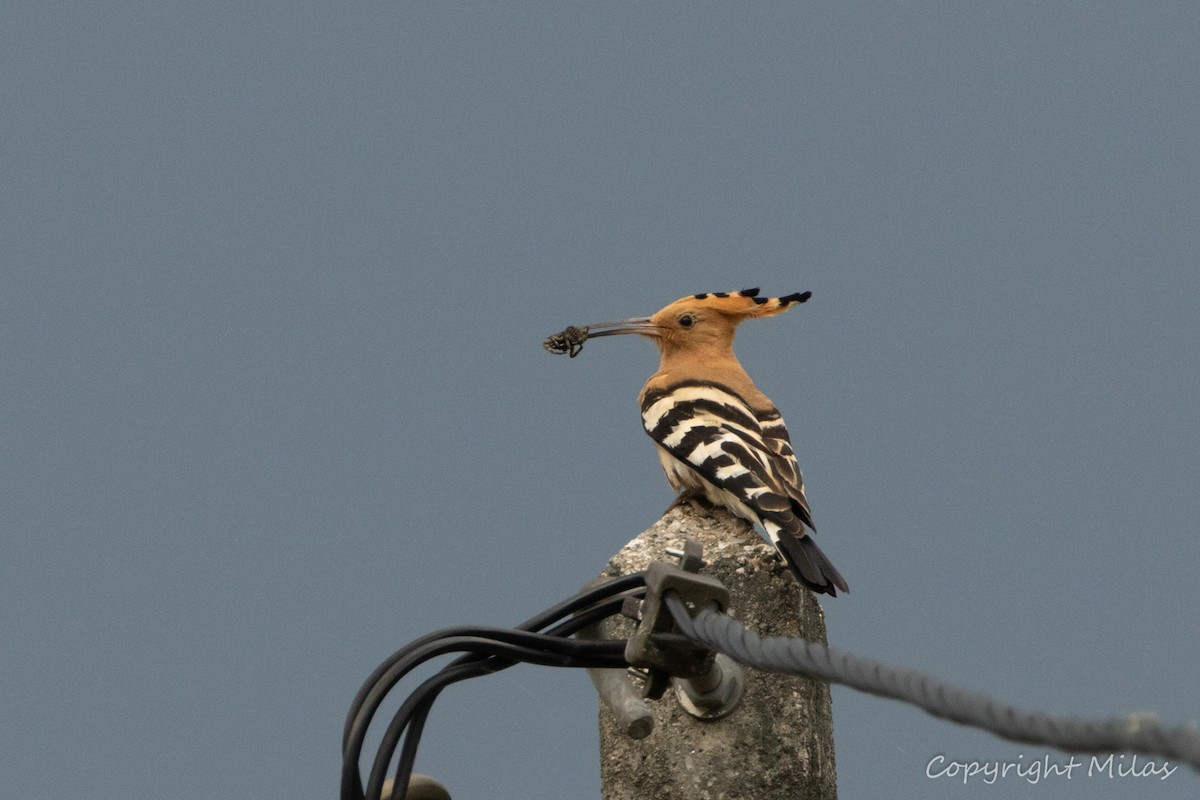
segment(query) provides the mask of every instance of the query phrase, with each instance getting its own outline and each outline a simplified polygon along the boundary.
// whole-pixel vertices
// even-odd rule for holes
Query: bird
[[[832,597],[849,590],[846,581],[812,539],[815,528],[802,477],[783,418],[773,402],[756,387],[732,351],[737,326],[745,320],[776,315],[810,299],[811,291],[777,297],[764,297],[754,288],[733,292],[700,293],[681,298],[650,316],[570,328],[546,340],[546,350],[577,355],[586,339],[633,333],[652,339],[660,352],[660,367],[646,382],[638,397],[644,430],[655,442],[662,467],[677,496],[674,504],[699,501],[720,507],[761,528],[801,585]]]

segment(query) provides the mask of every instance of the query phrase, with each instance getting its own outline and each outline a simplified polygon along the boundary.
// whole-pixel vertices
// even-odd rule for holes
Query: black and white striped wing
[[[776,528],[797,537],[805,535],[802,527],[809,515],[806,501],[797,509],[791,501],[794,492],[803,497],[802,489],[790,487],[787,483],[800,475],[793,456],[785,456],[777,439],[767,439],[756,416],[740,397],[717,383],[680,383],[670,389],[649,393],[643,401],[643,424],[648,434],[668,453],[714,487],[734,512],[752,512],[774,538]],[[786,438],[781,445],[791,452]]]
[[[641,408],[645,430],[676,463],[664,464],[670,477],[674,467],[691,473],[671,477],[672,484],[707,483],[705,495],[746,519],[758,522],[801,582],[812,590],[835,595],[837,589],[846,590],[845,581],[803,529],[811,526],[811,516],[791,445],[777,411],[761,423],[744,401],[729,389],[718,384],[693,382],[646,394]]]
[[[795,505],[795,511],[805,525],[815,531],[810,508],[803,483],[803,476],[796,459],[785,424],[777,409],[772,408],[769,412],[758,414],[764,443],[769,447],[776,459],[776,469],[780,476],[780,481]]]

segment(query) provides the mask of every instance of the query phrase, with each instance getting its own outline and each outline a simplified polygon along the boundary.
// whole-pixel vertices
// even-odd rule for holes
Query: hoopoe
[[[757,288],[733,293],[702,293],[677,300],[651,316],[570,329],[547,340],[546,349],[577,355],[585,339],[621,334],[639,334],[653,339],[660,351],[661,364],[638,395],[644,429],[656,443],[658,454],[669,483],[678,494],[676,502],[702,498],[760,527],[802,584],[813,591],[836,596],[837,590],[849,591],[845,580],[814,542],[809,532],[815,530],[801,476],[783,419],[774,404],[757,389],[731,350],[737,326],[745,319],[775,315],[809,299],[811,291],[776,298],[760,297]]]

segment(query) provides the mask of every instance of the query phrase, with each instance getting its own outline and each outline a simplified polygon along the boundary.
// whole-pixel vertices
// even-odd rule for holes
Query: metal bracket
[[[624,669],[587,668],[587,672],[601,700],[610,710],[620,731],[625,735],[636,740],[649,736],[654,727],[654,715],[652,710],[631,682]],[[581,640],[604,641],[609,639],[606,622],[602,620],[580,630],[576,635]],[[596,578],[584,586],[585,590],[605,582],[606,578]],[[637,598],[626,598],[626,607],[630,602],[641,603]]]
[[[645,699],[657,700],[672,686],[682,708],[696,719],[711,720],[725,716],[738,706],[744,691],[744,674],[740,665],[721,654],[716,654],[676,633],[674,620],[663,599],[666,592],[675,592],[690,610],[713,604],[723,612],[728,606],[728,591],[717,579],[696,573],[705,566],[701,545],[688,539],[681,550],[668,549],[667,553],[677,559],[678,566],[665,561],[655,561],[646,569],[646,599],[627,598],[621,614],[638,622],[637,630],[626,642],[625,660],[631,665],[627,672],[639,680],[640,692],[620,670],[588,669],[589,674],[602,700],[612,712],[621,731],[634,739],[645,738],[653,730],[654,716]],[[603,622],[580,631],[579,637],[593,640],[606,638]]]
[[[713,652],[686,639],[662,636],[674,632],[674,621],[663,600],[665,592],[674,591],[691,610],[714,602],[722,612],[728,605],[728,590],[715,578],[690,571],[663,561],[656,561],[649,565],[646,574],[647,594],[640,608],[640,624],[626,644],[625,657],[630,664],[647,671],[642,695],[650,699],[659,699],[669,684],[670,676],[699,677],[709,674],[713,661]],[[685,545],[680,561],[695,569],[703,564],[699,545],[689,540]]]

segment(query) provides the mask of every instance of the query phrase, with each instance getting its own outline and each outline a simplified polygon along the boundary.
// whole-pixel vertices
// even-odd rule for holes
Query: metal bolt
[[[678,561],[680,567],[686,571],[696,573],[705,566],[702,546],[694,540],[686,539],[682,548],[665,548],[664,552]]]
[[[627,597],[623,602],[620,613],[624,616],[635,621],[640,621],[642,616],[643,600],[635,597]]]

